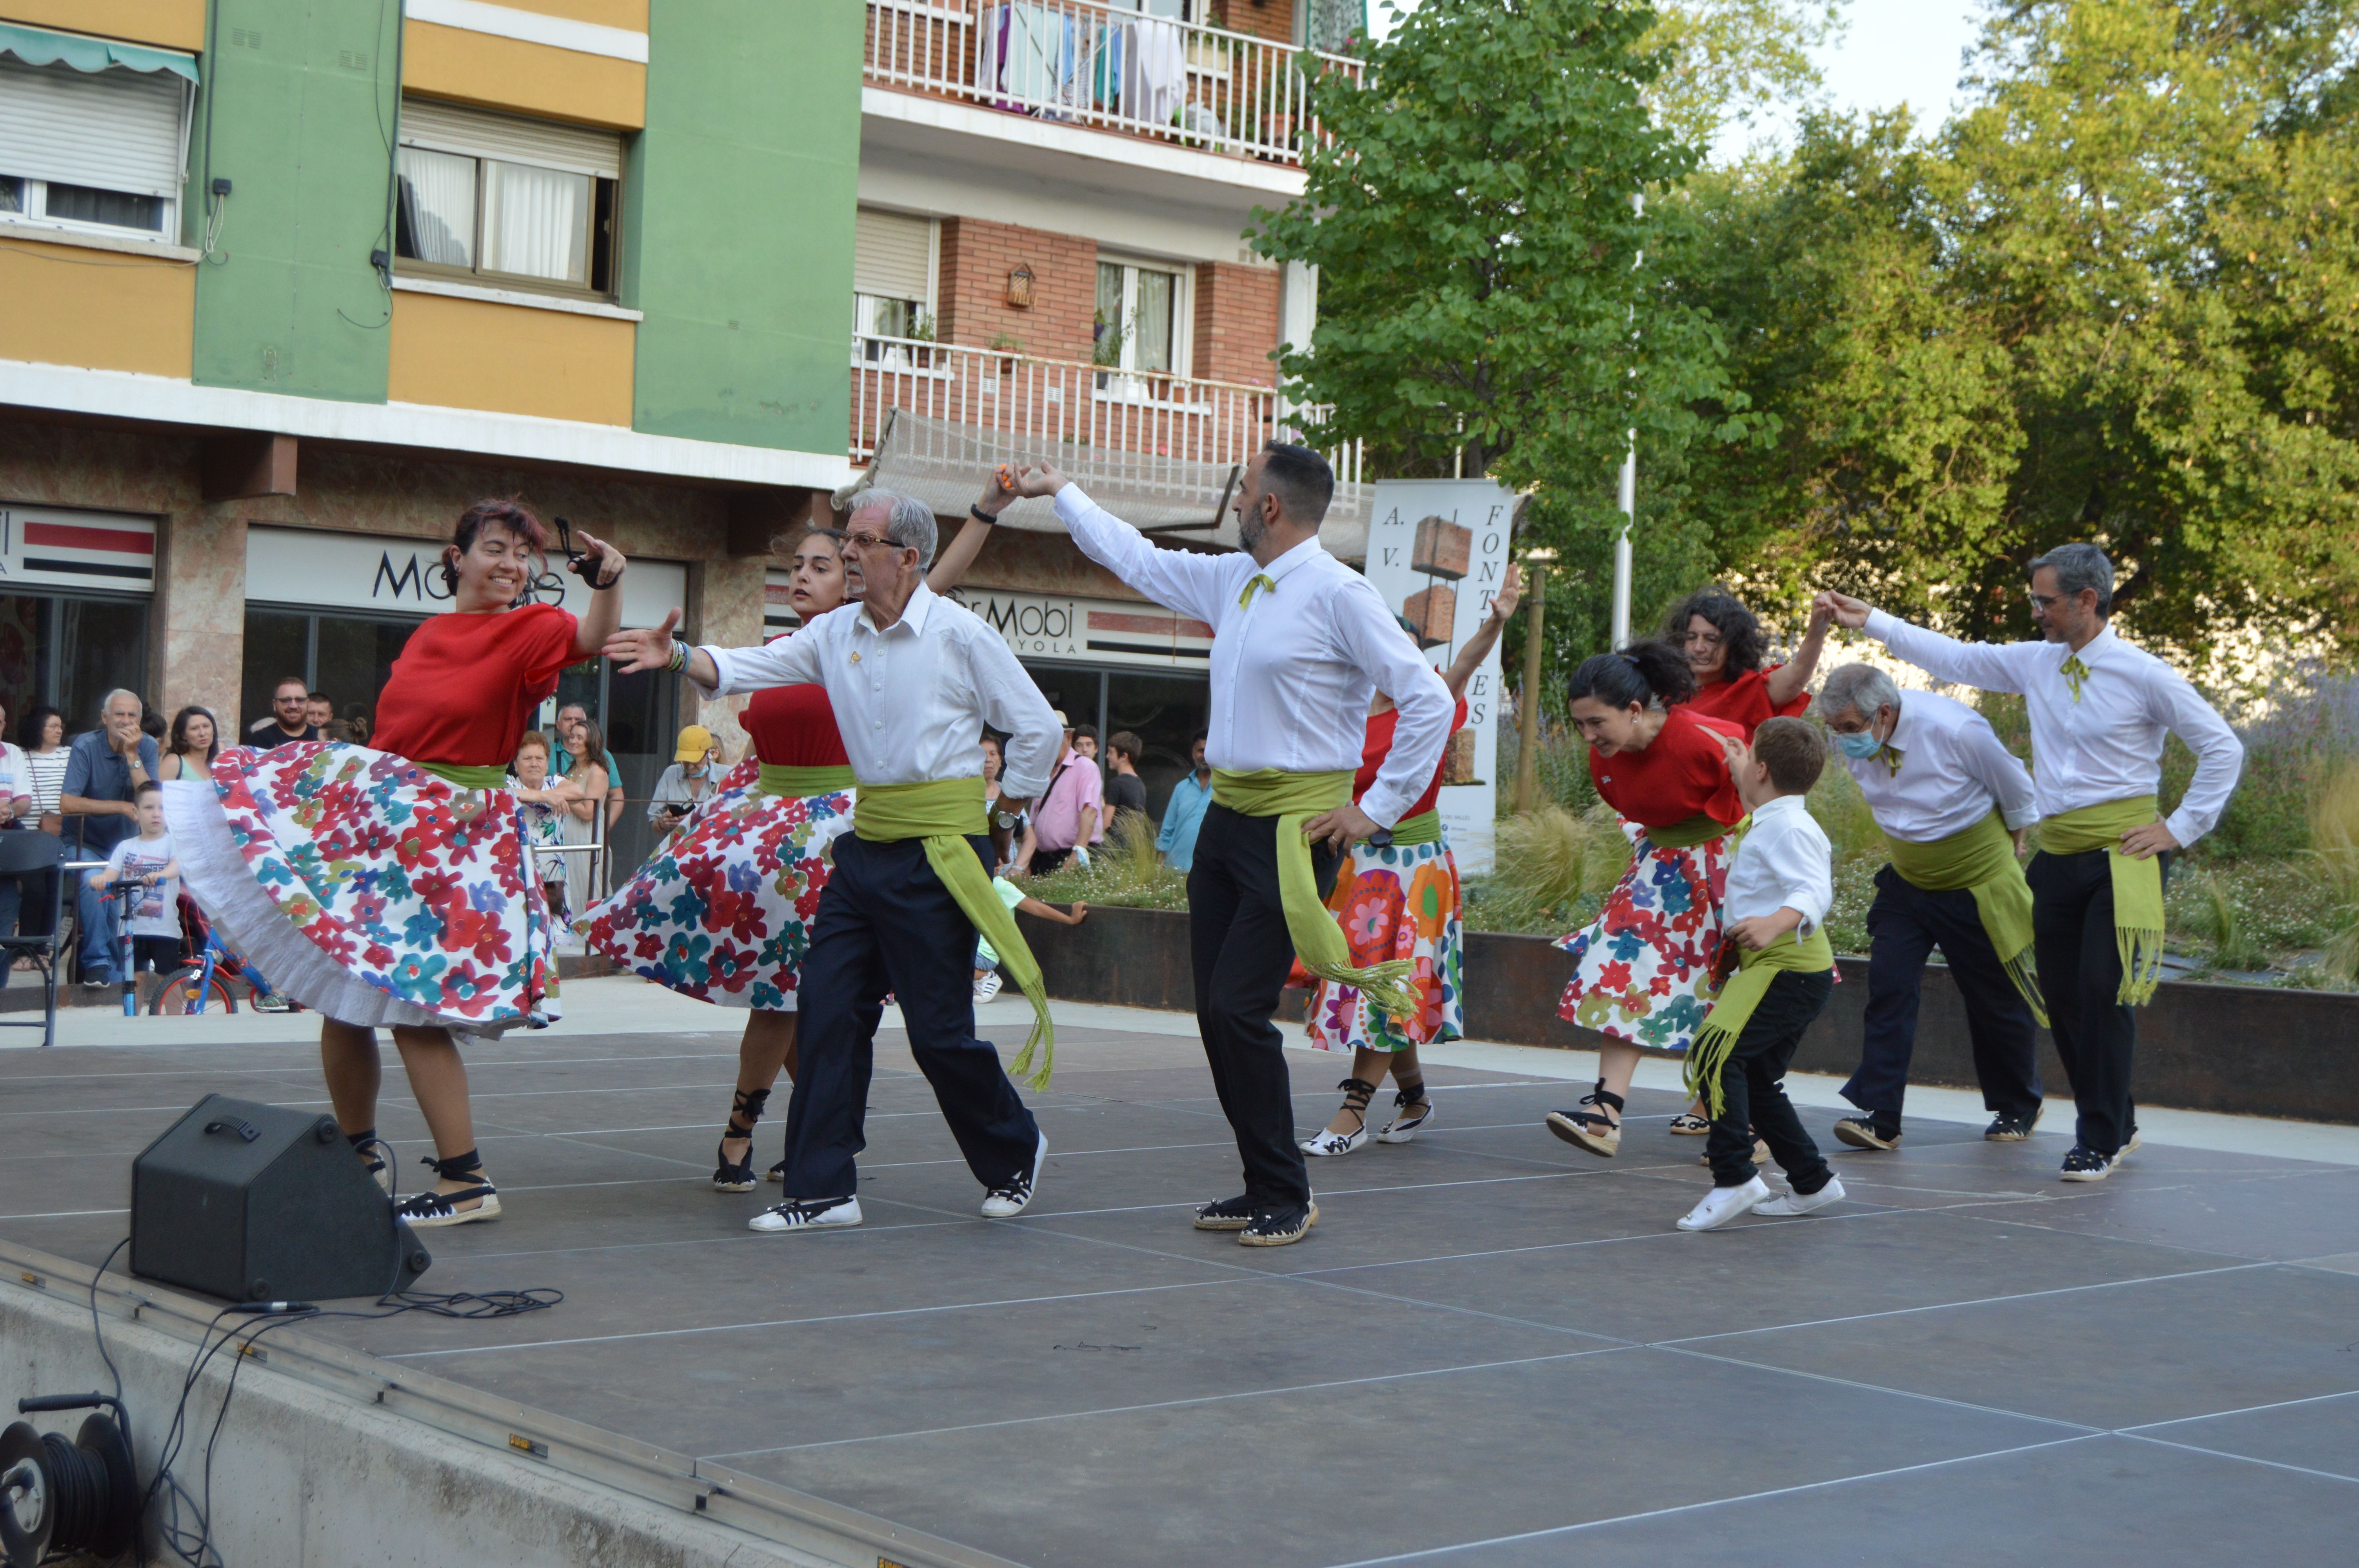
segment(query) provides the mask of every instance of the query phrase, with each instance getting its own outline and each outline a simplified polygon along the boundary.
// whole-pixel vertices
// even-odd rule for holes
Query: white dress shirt
[[[1833,897],[1831,843],[1810,813],[1803,795],[1781,795],[1755,808],[1726,877],[1723,903],[1723,928],[1742,920],[1774,914],[1781,908],[1793,908],[1803,917],[1794,932],[1798,940],[1807,939],[1820,928]]]
[[[2033,743],[2037,808],[2043,819],[2082,807],[2158,793],[2166,732],[2175,732],[2197,754],[2198,766],[2177,810],[2163,820],[2180,846],[2191,844],[2214,827],[2238,780],[2245,748],[2232,730],[2185,678],[2162,661],[2124,642],[2108,627],[2082,649],[2078,657],[2088,669],[2076,699],[2061,667],[2071,655],[2068,644],[2041,642],[1989,644],[1962,643],[1875,611],[1864,629],[1900,657],[1945,681],[2025,696]]]
[[[1935,693],[1914,691],[1903,693],[1894,733],[1886,743],[1901,758],[1897,773],[1881,755],[1863,760],[1841,756],[1858,783],[1879,827],[1892,838],[1927,844],[1967,831],[1996,807],[2008,830],[2020,829],[2038,818],[2033,778],[2021,762],[2006,749],[1986,719],[1963,702]]]
[[[1400,711],[1392,749],[1358,806],[1379,827],[1392,827],[1431,784],[1448,738],[1455,707],[1445,685],[1366,579],[1325,551],[1313,537],[1262,568],[1246,553],[1209,554],[1160,548],[1068,482],[1055,497],[1057,511],[1080,549],[1146,597],[1212,627],[1208,760],[1214,767],[1241,772],[1274,769],[1290,773],[1356,772],[1362,762],[1368,708],[1377,690],[1389,696]],[[1247,582],[1262,575],[1277,586],[1256,590],[1249,606],[1239,605]]]
[[[714,696],[815,681],[826,688],[854,775],[864,785],[929,782],[982,775],[981,732],[985,724],[1006,733],[1002,788],[1009,798],[1035,797],[1045,787],[1062,736],[1054,711],[1000,635],[962,606],[940,597],[920,581],[897,622],[880,633],[863,604],[847,604],[811,620],[791,635],[757,648],[704,648],[721,676]]]

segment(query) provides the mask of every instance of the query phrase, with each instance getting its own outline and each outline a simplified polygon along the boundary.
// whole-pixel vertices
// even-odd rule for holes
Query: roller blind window
[[[404,100],[395,250],[406,272],[472,276],[484,282],[604,295],[613,294],[621,153],[619,135],[420,100]]]
[[[63,229],[168,236],[177,233],[190,84],[171,71],[139,72],[122,66],[87,72],[64,62],[36,65],[0,56],[0,213]]]
[[[930,337],[934,285],[934,229],[930,220],[863,208],[856,211],[854,257],[854,334],[859,339],[923,339]],[[863,349],[864,358],[876,360],[884,349],[873,341]]]

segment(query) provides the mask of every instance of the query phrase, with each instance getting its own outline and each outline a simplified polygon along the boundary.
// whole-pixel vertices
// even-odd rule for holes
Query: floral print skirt
[[[260,969],[276,989],[330,1018],[356,1026],[443,1027],[478,1037],[559,1016],[547,905],[526,864],[516,799],[506,789],[462,789],[392,753],[340,742],[300,742],[264,752],[234,747],[217,757],[210,778],[172,781],[163,786],[165,810],[187,887],[229,946]]]
[[[725,1006],[777,1011],[797,1011],[799,968],[831,865],[821,853],[853,822],[853,791],[799,797],[773,796],[758,789],[759,763],[750,759],[733,770],[626,884],[575,923],[589,946],[640,977],[688,996]]]
[[[1728,854],[1725,836],[1688,849],[1658,846],[1642,835],[1636,842],[1631,865],[1609,894],[1597,922],[1556,942],[1576,960],[1558,1013],[1568,1022],[1643,1047],[1684,1054],[1716,995],[1710,971],[1721,941]]]
[[[1462,928],[1460,878],[1446,839],[1407,846],[1354,846],[1350,862],[1339,873],[1328,903],[1343,928],[1355,966],[1396,958],[1410,962],[1420,1007],[1415,1019],[1390,1020],[1367,1009],[1357,988],[1318,980],[1305,1015],[1310,1043],[1319,1050],[1389,1052],[1462,1037]]]

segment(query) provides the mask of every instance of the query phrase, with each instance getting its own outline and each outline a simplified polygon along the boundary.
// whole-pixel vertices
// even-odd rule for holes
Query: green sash
[[[837,793],[856,788],[856,779],[850,765],[795,766],[757,763],[758,774],[756,788],[761,794],[778,798],[799,798]]]
[[[1298,957],[1310,975],[1358,989],[1368,1005],[1387,1018],[1415,1018],[1419,1000],[1408,982],[1414,966],[1404,960],[1387,960],[1364,968],[1355,967],[1338,921],[1318,895],[1310,849],[1301,829],[1308,819],[1349,802],[1352,773],[1292,773],[1270,768],[1245,773],[1216,767],[1212,773],[1213,802],[1246,816],[1277,816],[1276,850],[1282,910]]]
[[[1430,810],[1397,822],[1392,830],[1392,841],[1395,846],[1411,846],[1441,841],[1443,835],[1442,826],[1437,810]]]
[[[1695,1035],[1685,1063],[1685,1084],[1690,1092],[1704,1101],[1712,1117],[1717,1119],[1725,1109],[1721,1077],[1729,1055],[1777,971],[1824,972],[1834,966],[1831,945],[1822,927],[1799,943],[1789,931],[1761,950],[1740,949],[1738,972],[1725,982],[1705,1022]]]
[[[1889,838],[1893,868],[1907,882],[1928,891],[1971,890],[1984,930],[2011,981],[2028,1003],[2038,1022],[2045,1027],[2048,1020],[2036,970],[2032,896],[2004,822],[1995,809],[1970,829],[1928,844]]]
[[[507,787],[508,771],[502,765],[473,765],[419,761],[412,761],[414,765],[461,789],[485,790]]]
[[[1032,1032],[1010,1068],[1011,1075],[1025,1074],[1038,1047],[1040,1065],[1027,1084],[1036,1090],[1047,1087],[1053,1066],[1053,1029],[1041,971],[1013,916],[992,888],[991,877],[964,838],[987,832],[984,779],[975,777],[896,784],[860,784],[853,831],[860,839],[879,844],[920,839],[929,866],[962,912],[1014,976],[1036,1012]]]
[[[2115,905],[2115,932],[2123,975],[2117,1000],[2134,1008],[2150,1001],[2158,985],[2166,927],[2161,863],[2158,858],[2136,859],[2119,851],[2118,841],[2126,830],[2160,821],[2157,797],[2149,795],[2082,807],[2040,821],[2038,844],[2044,852],[2064,855],[2106,849]]]
[[[1698,847],[1733,832],[1734,825],[1723,824],[1705,814],[1698,814],[1677,824],[1660,827],[1641,826],[1643,837],[1657,848],[1686,849]]]

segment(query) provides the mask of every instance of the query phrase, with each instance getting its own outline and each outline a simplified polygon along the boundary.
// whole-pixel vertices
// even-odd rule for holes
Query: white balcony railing
[[[909,339],[858,335],[853,340],[850,454],[857,461],[872,456],[890,411],[897,408],[953,424],[976,427],[1016,438],[1067,441],[1105,451],[1217,464],[1242,463],[1272,438],[1294,438],[1299,411],[1272,388],[1116,369]],[[1341,483],[1358,483],[1361,456],[1356,444],[1328,454]]]
[[[1304,67],[1360,74],[1361,63],[1348,57],[1295,49],[1288,44],[1080,0],[1033,0],[1004,5],[983,0],[869,0],[865,80],[879,85],[940,93],[1049,120],[1127,133],[1297,166],[1305,144],[1319,134],[1308,116]]]

